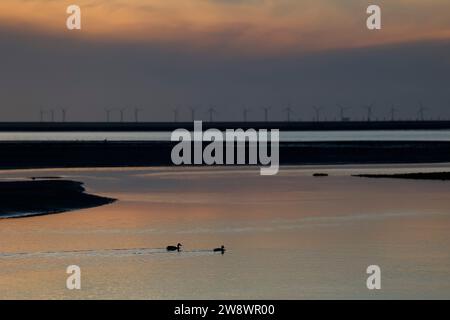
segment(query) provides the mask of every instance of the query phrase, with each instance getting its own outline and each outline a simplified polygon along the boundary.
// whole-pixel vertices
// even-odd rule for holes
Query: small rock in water
[[[314,173],[313,176],[316,177],[326,177],[329,175],[326,173]]]

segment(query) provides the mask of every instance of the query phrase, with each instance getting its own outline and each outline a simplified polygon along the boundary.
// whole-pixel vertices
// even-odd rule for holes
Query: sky
[[[139,108],[141,120],[169,121],[173,119],[173,109],[179,109],[178,120],[190,120],[189,106],[197,107],[196,118],[208,118],[206,109],[213,106],[217,111],[216,120],[242,120],[244,107],[249,109],[249,120],[262,120],[264,115],[262,107],[271,107],[270,118],[274,120],[286,119],[283,109],[290,105],[294,111],[292,119],[310,120],[314,114],[313,105],[322,107],[321,117],[330,121],[340,116],[336,104],[347,106],[346,115],[356,119],[364,118],[366,105],[373,104],[373,118],[389,118],[391,106],[395,106],[397,118],[416,118],[420,102],[427,108],[426,117],[450,118],[450,0],[404,0],[374,1],[352,0],[16,0],[1,0],[0,5],[0,121],[38,121],[40,109],[55,109],[55,120],[59,119],[62,108],[67,110],[67,121],[97,121],[105,119],[105,108],[113,109],[112,119],[119,120],[119,109],[124,109],[125,120],[134,121],[134,108]],[[366,8],[371,4],[380,5],[382,12],[382,29],[374,31],[366,28]],[[75,3],[81,8],[82,30],[66,30],[67,6]]]

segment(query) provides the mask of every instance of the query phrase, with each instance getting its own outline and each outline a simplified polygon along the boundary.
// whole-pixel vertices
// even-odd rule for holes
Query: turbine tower
[[[173,111],[174,118],[174,122],[178,122],[178,118],[179,110],[178,108],[174,108]]]
[[[106,121],[109,122],[110,122],[111,118],[111,112],[114,110],[110,109],[105,109]]]
[[[372,119],[372,115],[373,107],[374,103],[369,104],[371,105],[363,106],[363,109],[364,107],[367,111],[367,120],[369,123]]]
[[[55,118],[55,110],[53,109],[50,110],[51,116],[51,122],[54,122]]]
[[[46,111],[41,108],[40,111],[39,115],[40,119],[40,122],[44,122],[44,118]]]
[[[212,122],[213,122],[213,118],[214,114],[217,114],[217,112],[214,107],[209,107],[207,111],[209,115],[209,121]]]
[[[126,109],[127,108],[123,108],[119,110],[120,112],[120,122],[124,122],[125,118],[124,117],[124,113]]]
[[[418,113],[418,119],[422,121],[426,120],[425,119],[424,113],[427,109],[428,108],[424,107],[421,101],[419,101],[419,107],[417,115]]]
[[[340,121],[346,121],[349,119],[345,117],[345,111],[349,109],[349,107],[345,107],[339,104],[336,105],[338,106],[340,113]]]
[[[250,110],[249,108],[244,108],[243,111],[243,118],[244,122],[247,122],[248,114]]]
[[[267,122],[269,121],[269,113],[270,107],[262,107],[262,108],[264,112],[264,121]]]
[[[285,108],[284,111],[286,112],[287,116],[287,122],[290,122],[291,120],[291,114],[295,113],[294,112],[293,109],[289,106]]]
[[[139,114],[142,110],[142,109],[135,107],[134,110],[134,119],[136,123],[139,122]]]
[[[396,109],[394,105],[392,105],[390,110],[391,120],[391,121],[395,121],[395,115],[398,110]]]
[[[322,108],[322,107],[315,106],[311,107],[314,109],[315,115],[315,121],[318,122],[320,121],[320,116]]]
[[[61,108],[61,112],[62,122],[66,122],[66,118],[67,110],[65,108]]]
[[[193,121],[197,120],[195,118],[196,108],[192,106],[190,107],[189,107],[191,114],[191,120]]]

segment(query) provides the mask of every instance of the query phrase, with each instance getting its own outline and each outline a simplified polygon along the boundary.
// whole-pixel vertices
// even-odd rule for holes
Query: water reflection
[[[281,173],[273,177],[261,177],[253,169],[173,168],[47,170],[1,172],[1,178],[10,178],[49,175],[84,181],[88,191],[119,199],[117,203],[108,206],[49,216],[0,221],[0,298],[218,298],[429,298],[450,298],[450,192],[450,182],[352,178],[350,173],[449,170],[448,165],[399,168],[393,167],[321,167],[331,176],[319,179],[311,177],[316,168],[282,168]],[[70,264],[79,264],[83,271],[83,290],[75,293],[64,290],[65,268]],[[383,273],[383,290],[374,294],[365,288],[365,268],[371,264],[379,264]],[[183,252],[165,252],[166,245],[183,242]],[[223,245],[228,249],[224,255],[212,253],[212,249]]]

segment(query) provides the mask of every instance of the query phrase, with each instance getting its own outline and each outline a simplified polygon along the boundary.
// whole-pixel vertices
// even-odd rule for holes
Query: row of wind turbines
[[[136,108],[108,108],[104,109],[106,122],[131,122],[126,117],[129,111],[132,111],[134,122],[139,122],[141,114],[144,109],[135,107]],[[338,113],[338,118],[328,119],[324,114],[325,107],[316,105],[312,106],[314,116],[312,120],[315,122],[327,121],[331,120],[344,122],[353,120],[346,114],[352,108],[338,103],[336,105]],[[54,109],[40,109],[39,118],[41,122],[54,122],[58,119],[66,123],[67,109],[63,108],[56,108]],[[289,103],[288,106],[281,110],[286,116],[285,121],[289,122],[294,121],[301,121],[303,120],[295,117],[298,113]],[[376,104],[372,103],[359,107],[367,111],[364,120],[368,122],[379,119],[375,118],[373,112]],[[203,115],[207,115],[210,122],[215,121],[215,116],[219,114],[215,106],[211,106],[203,110]],[[416,121],[426,121],[425,112],[429,110],[419,101],[417,112]],[[398,110],[398,106],[391,105],[388,117],[384,117],[382,121],[394,121],[398,120],[396,117]],[[274,109],[271,107],[261,107],[256,109],[261,110],[265,122],[270,122],[270,111]],[[244,107],[242,110],[242,120],[248,123],[250,113],[255,111],[255,109]],[[190,116],[192,121],[197,120],[198,111],[200,111],[200,107],[195,107],[191,106],[186,108],[190,111]],[[174,122],[179,122],[181,108],[174,108],[172,111]]]
[[[120,113],[119,114],[119,118],[120,122],[125,122],[125,112],[127,108],[116,109],[110,108],[105,109],[106,121],[111,123],[112,119],[112,115],[116,112]],[[218,114],[217,110],[213,107],[206,109],[209,116],[209,120],[211,123],[214,119],[214,115]],[[134,122],[139,122],[140,118],[140,114],[143,109],[141,108],[134,108],[132,109],[134,116]],[[173,111],[173,122],[179,122],[180,108],[175,108],[171,111]],[[195,107],[187,107],[190,111],[192,121],[196,120],[196,111],[199,109]]]
[[[338,108],[339,112],[339,121],[350,121],[351,119],[350,117],[346,116],[346,112],[352,108],[348,106],[344,106],[340,104],[335,104]],[[374,102],[370,104],[361,106],[366,112],[366,116],[364,120],[369,122],[374,120],[373,111],[375,106]],[[398,110],[398,106],[392,104],[389,110],[389,117],[384,117],[382,121],[394,121],[398,120],[396,117]],[[425,115],[425,111],[429,109],[423,106],[422,102],[419,102],[419,107],[418,107],[416,120],[421,121],[426,121]],[[315,117],[314,115],[313,121],[321,121],[328,119],[321,117],[323,109],[323,107],[313,106]],[[378,118],[374,119],[378,121]]]
[[[44,122],[47,120],[53,122],[55,122],[58,114],[59,112],[61,122],[66,122],[67,109],[63,108],[49,109],[43,109],[41,108],[39,112],[39,116],[40,122]]]
[[[119,118],[120,122],[125,122],[125,114],[126,108],[122,109],[112,109],[110,108],[105,110],[106,121],[111,123],[114,112],[119,112]],[[203,111],[208,116],[208,120],[211,122],[215,121],[215,116],[219,114],[216,107],[212,106]],[[190,113],[190,117],[192,121],[199,119],[197,117],[200,107],[194,107],[190,106],[192,107],[187,107]],[[175,122],[179,122],[180,118],[180,114],[181,108],[172,108],[173,120]],[[253,110],[250,108],[243,108],[243,121],[247,122],[249,118],[249,113]],[[269,110],[271,110],[271,107],[264,107],[260,108],[264,111],[264,121],[269,122]],[[134,121],[139,123],[139,117],[140,113],[143,109],[139,108],[134,108]],[[288,119],[290,122],[290,115],[293,111],[289,109]]]

